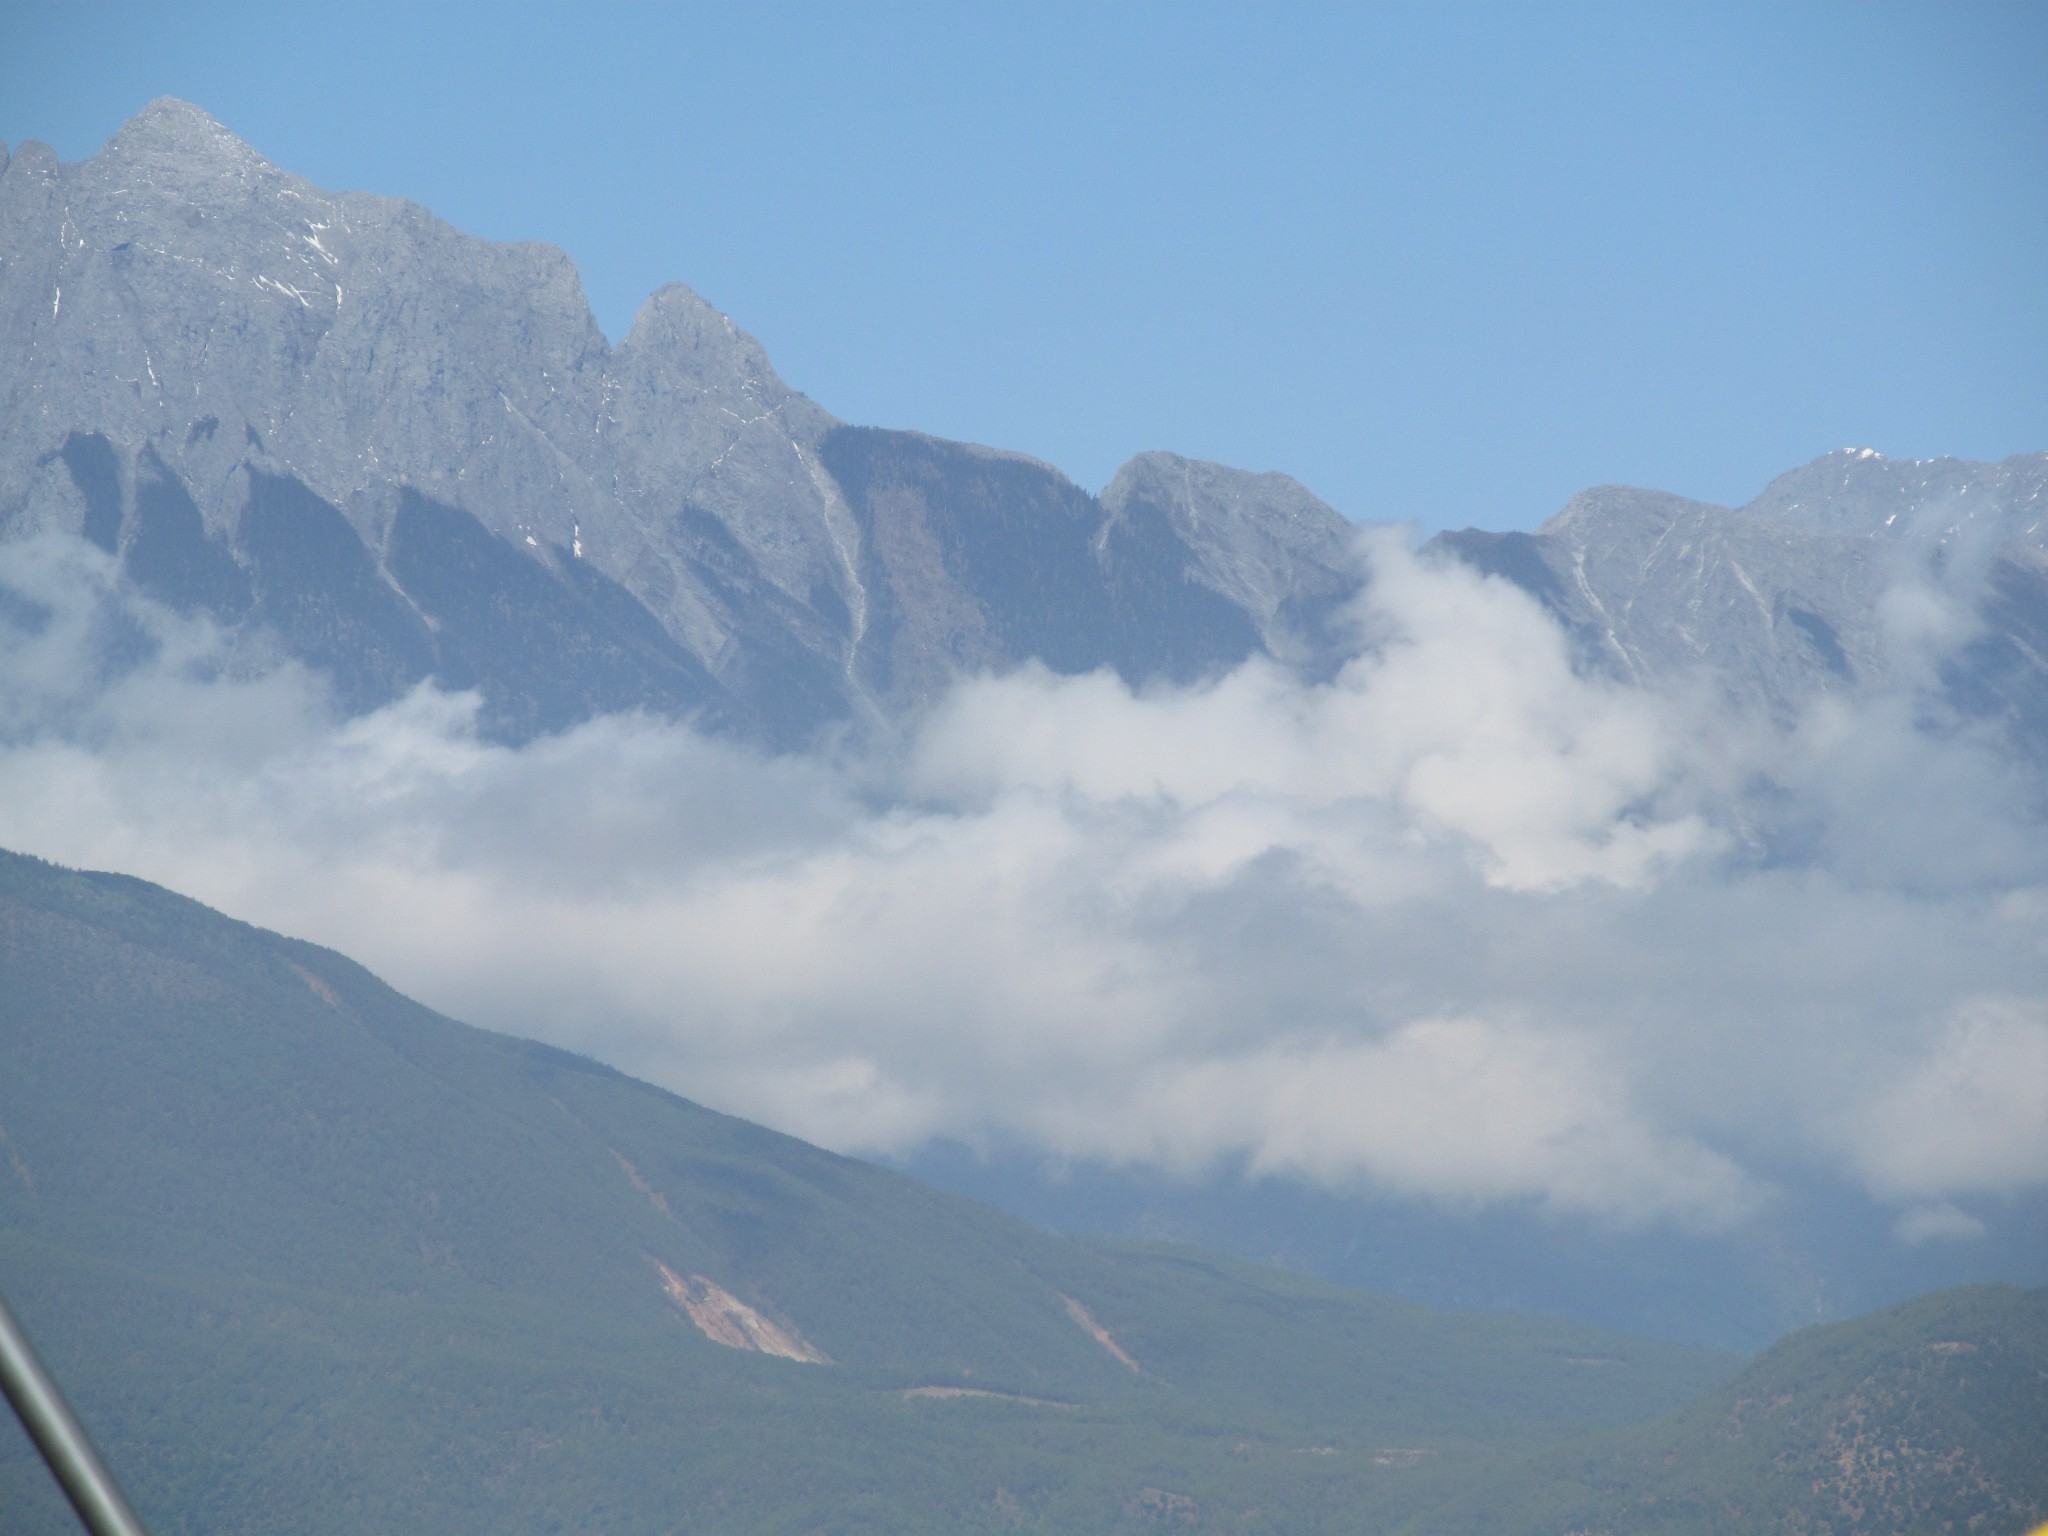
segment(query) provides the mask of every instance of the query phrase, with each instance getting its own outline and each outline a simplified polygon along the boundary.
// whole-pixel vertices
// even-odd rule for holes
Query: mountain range
[[[269,164],[195,107],[162,100],[135,117],[92,161],[65,167],[40,145],[22,145],[0,174],[0,282],[9,355],[0,366],[0,537],[62,527],[117,555],[140,587],[175,606],[247,626],[330,675],[345,706],[373,708],[424,677],[484,691],[492,729],[515,740],[609,710],[650,707],[792,745],[833,723],[916,706],[960,671],[1038,658],[1058,669],[1186,678],[1239,661],[1259,646],[1311,661],[1330,646],[1321,628],[1353,588],[1345,520],[1283,475],[1251,475],[1155,454],[1133,460],[1099,499],[1028,457],[905,433],[848,427],[780,381],[757,342],[680,285],[656,292],[616,348],[598,331],[567,256],[544,245],[497,245],[460,234],[411,204],[363,194],[332,195]]]
[[[487,729],[514,742],[616,709],[653,709],[786,748],[833,728],[915,713],[960,675],[1035,660],[1062,674],[1112,668],[1129,682],[1197,680],[1263,650],[1310,677],[1325,676],[1360,644],[1345,616],[1365,574],[1350,522],[1291,479],[1146,452],[1095,495],[1021,454],[845,423],[782,383],[759,344],[680,284],[653,294],[616,347],[600,333],[562,251],[464,236],[413,204],[363,193],[332,194],[271,164],[197,108],[166,98],[141,111],[91,160],[69,165],[30,142],[0,163],[0,540],[67,530],[115,556],[140,590],[238,629],[256,654],[283,652],[322,671],[347,710],[376,708],[424,678],[483,693]],[[1963,719],[1995,719],[2030,756],[2048,741],[2048,453],[1991,464],[1894,461],[1847,449],[1781,477],[1740,510],[1616,486],[1585,492],[1536,533],[1449,532],[1433,548],[1528,589],[1567,624],[1589,663],[1656,686],[1708,670],[1735,699],[1785,716],[1825,694],[1920,684]],[[1959,604],[1972,633],[1937,654],[1878,598],[1907,579]]]
[[[1788,1150],[1768,1200],[1734,1229],[1578,1224],[1521,1195],[1470,1208],[1272,1176],[1245,1160],[1206,1175],[935,1141],[878,1168],[720,1114],[579,1056],[450,1022],[331,951],[242,925],[146,883],[0,857],[0,1266],[159,1529],[1326,1530],[1593,1532],[2005,1530],[2048,1513],[2043,1292],[1957,1281],[2048,1279],[2039,1182],[1987,1179],[1977,1211],[1884,1195]],[[1387,646],[1364,597],[1394,548],[1286,476],[1142,452],[1096,494],[1023,454],[844,422],[781,382],[760,345],[687,287],[661,288],[615,345],[598,328],[564,252],[471,238],[409,202],[322,189],[272,164],[195,106],[161,99],[76,164],[35,143],[0,148],[0,558],[64,547],[130,603],[207,627],[219,676],[304,669],[340,721],[381,711],[425,683],[475,694],[485,744],[541,748],[584,722],[637,712],[731,749],[747,773],[911,735],[973,679],[1107,676],[1127,702],[1194,696],[1235,669],[1329,698]],[[1549,614],[1581,682],[1687,709],[1722,733],[1800,733],[1852,709],[1888,709],[1915,741],[1965,744],[2037,821],[2048,790],[2048,452],[1986,464],[1842,449],[1782,475],[1741,508],[1620,485],[1584,491],[1535,532],[1445,531],[1419,545],[1420,564]],[[1743,781],[1727,841],[1743,871],[1801,871],[1811,830],[1781,784]],[[108,691],[144,666],[161,625],[108,623],[88,645]],[[0,643],[43,633],[58,599],[0,571]],[[1505,946],[1500,969],[1543,975],[1593,904]],[[0,1448],[0,1503],[62,1528],[36,1467]],[[1310,973],[1349,942],[1341,925],[1273,940]],[[1325,893],[1212,931],[1318,923]],[[1943,1286],[1890,1312],[1795,1333],[1745,1366],[1731,1350]],[[2017,875],[1981,905],[2011,926],[2038,910]],[[1929,858],[1894,882],[1914,897],[1965,880]],[[45,722],[0,717],[0,746],[33,748]]]

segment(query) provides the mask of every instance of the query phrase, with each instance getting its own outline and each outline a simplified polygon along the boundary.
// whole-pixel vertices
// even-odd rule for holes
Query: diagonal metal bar
[[[4,1299],[0,1294],[0,1387],[91,1536],[147,1536],[144,1530]]]

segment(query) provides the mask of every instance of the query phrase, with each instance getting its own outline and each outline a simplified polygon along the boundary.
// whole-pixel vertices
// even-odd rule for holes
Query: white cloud
[[[1168,1065],[1138,1095],[1147,1113],[1112,1123],[1122,1134],[1102,1149],[1121,1159],[1197,1167],[1221,1148],[1246,1151],[1253,1175],[1293,1175],[1333,1184],[1372,1182],[1389,1189],[1465,1203],[1530,1197],[1552,1208],[1639,1222],[1664,1217],[1713,1227],[1753,1208],[1759,1193],[1728,1158],[1647,1124],[1632,1104],[1629,1086],[1591,1044],[1572,1035],[1453,1017],[1405,1024],[1377,1040],[1307,1043]],[[1056,1143],[1091,1136],[1090,1128],[1056,1121],[1045,1129]]]
[[[1380,642],[1326,687],[1304,688],[1273,666],[1256,660],[1211,686],[1134,696],[1109,674],[1062,681],[1035,667],[961,688],[922,733],[913,781],[928,790],[985,804],[1006,791],[1033,790],[1100,802],[1146,797],[1182,809],[1267,801],[1300,831],[1305,851],[1333,853],[1325,827],[1312,830],[1301,818],[1374,806],[1400,818],[1410,836],[1456,839],[1494,885],[1520,890],[1557,890],[1591,879],[1640,886],[1665,864],[1712,845],[1712,835],[1698,816],[1662,810],[1655,802],[1674,776],[1683,742],[1671,710],[1648,695],[1574,675],[1563,635],[1531,599],[1502,583],[1416,561],[1389,533],[1373,537],[1372,626]]]
[[[1878,1194],[1912,1198],[1967,1191],[2004,1192],[2048,1181],[2048,1004],[2041,999],[1975,998],[1959,1007],[1924,1052],[1856,1110],[1847,1127],[1847,1142],[1860,1170]]]
[[[1064,1157],[1262,1172],[1468,1203],[1511,1200],[1623,1222],[1735,1222],[1769,1194],[1753,1167],[1819,1158],[1930,1210],[1949,1194],[2048,1182],[2040,1123],[2048,1073],[2024,1071],[2041,1051],[2048,856],[1995,761],[1963,739],[1928,739],[1891,703],[1818,715],[1785,735],[1737,726],[1694,697],[1662,697],[1574,675],[1562,635],[1523,593],[1464,571],[1432,569],[1383,538],[1366,618],[1378,647],[1321,688],[1255,662],[1207,686],[1134,694],[1108,675],[1062,679],[1035,668],[964,684],[901,750],[847,761],[768,757],[658,721],[614,717],[514,750],[475,737],[473,701],[424,690],[370,717],[337,723],[304,673],[236,659],[203,629],[154,615],[157,658],[105,686],[111,572],[93,551],[0,547],[0,584],[36,592],[50,617],[0,631],[0,845],[152,878],[238,915],[333,945],[453,1015],[582,1048],[693,1096],[848,1150],[905,1150],[932,1136],[1027,1142]]]
[[[1946,1241],[1969,1241],[1983,1236],[1986,1231],[1984,1222],[1946,1201],[1909,1207],[1898,1216],[1893,1225],[1893,1235],[1904,1246],[1917,1247],[1929,1242]]]

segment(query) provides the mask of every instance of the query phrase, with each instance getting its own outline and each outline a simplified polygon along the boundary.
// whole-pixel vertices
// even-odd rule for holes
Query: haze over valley
[[[0,148],[0,849],[1,1249],[66,1341],[92,1298],[134,1288],[164,1367],[137,1399],[100,1365],[80,1368],[169,1530],[212,1528],[179,1482],[206,1453],[147,1426],[180,1381],[263,1470],[211,1486],[254,1529],[320,1486],[346,1487],[360,1527],[669,1529],[604,1500],[695,1412],[732,1414],[659,1494],[710,1529],[1345,1529],[1366,1510],[1386,1529],[1616,1530],[1777,1529],[1710,1512],[1730,1481],[1903,1532],[1973,1511],[2001,1531],[2048,1515],[2038,1418],[1984,1405],[2038,1400],[2048,1236],[2048,451],[1983,462],[1844,448],[1785,470],[1738,507],[1618,484],[1585,489],[1533,532],[1359,522],[1290,477],[1145,450],[1094,492],[1026,454],[845,421],[783,383],[760,343],[688,287],[662,287],[612,344],[563,251],[473,238],[404,200],[314,186],[187,101],[159,99],[80,162],[33,142]],[[1933,1403],[1896,1433],[1928,1467],[1887,1505],[1833,1450],[1856,1403]],[[378,1429],[417,1336],[416,1398],[448,1414],[431,1448]],[[960,1463],[867,1421],[884,1392],[892,1413],[1017,1415],[934,1431]],[[269,1444],[293,1373],[334,1382],[291,1445]],[[418,1483],[375,1490],[335,1447],[375,1442]],[[1794,1402],[1755,1446],[1713,1439],[1753,1401]],[[828,1466],[775,1438],[799,1419],[838,1449]],[[473,1462],[490,1493],[471,1506],[437,1479]]]

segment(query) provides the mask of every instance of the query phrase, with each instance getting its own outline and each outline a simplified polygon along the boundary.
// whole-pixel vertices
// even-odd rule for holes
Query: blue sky
[[[0,11],[0,139],[39,138],[82,158],[156,94],[195,100],[277,162],[327,185],[406,195],[480,235],[554,241],[576,257],[599,320],[615,338],[659,282],[685,280],[764,340],[783,377],[844,418],[1000,444],[1042,456],[1097,488],[1131,452],[1159,448],[1294,474],[1353,517],[1532,527],[1582,485],[1623,480],[1739,503],[1777,472],[1837,446],[1986,458],[2048,446],[2048,6],[1886,6],[576,5],[182,5],[15,4]]]

